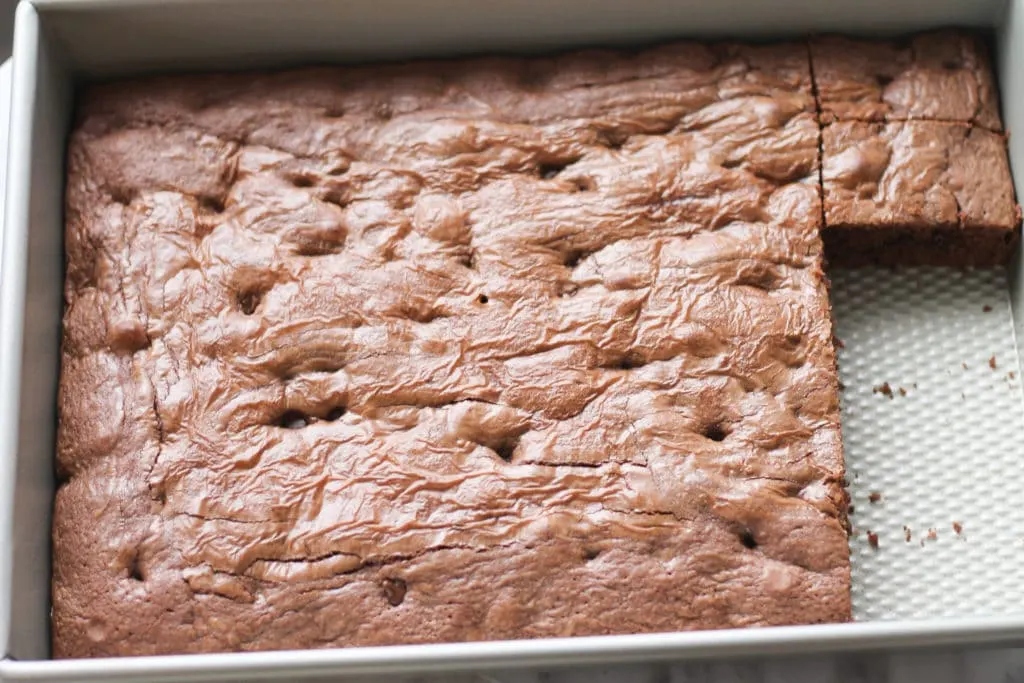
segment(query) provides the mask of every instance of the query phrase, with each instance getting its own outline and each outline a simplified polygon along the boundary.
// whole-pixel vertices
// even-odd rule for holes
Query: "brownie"
[[[900,40],[859,40],[837,36],[818,37],[810,41],[814,77],[824,122],[839,121],[895,121],[919,119],[971,124],[997,131],[1001,130],[996,86],[985,43],[977,33],[947,30],[916,35]]]
[[[90,87],[82,96],[68,151],[65,312],[57,453],[59,477],[53,532],[53,650],[56,658],[460,641],[846,621],[850,618],[849,565],[836,371],[822,254],[817,121],[805,45],[745,46],[680,44],[637,53],[586,52],[566,56],[149,79]]]
[[[832,262],[849,265],[878,264],[893,265],[928,264],[961,266],[1003,264],[1017,247],[1019,218],[1007,159],[1005,139],[1001,134],[968,125],[918,121],[879,123],[847,121],[824,126],[822,134],[823,159],[822,166],[826,229],[825,238]]]

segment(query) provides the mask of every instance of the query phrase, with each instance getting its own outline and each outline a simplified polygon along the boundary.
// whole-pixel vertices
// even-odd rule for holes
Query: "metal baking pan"
[[[259,66],[637,43],[684,37],[786,37],[822,31],[897,33],[951,25],[990,28],[995,41],[1004,119],[1009,130],[1024,129],[1024,0],[869,0],[857,3],[823,3],[816,0],[510,0],[492,4],[469,0],[303,0],[32,0],[19,6],[16,29],[9,158],[0,277],[0,649],[0,679],[68,681],[207,680],[415,673],[787,653],[1024,641],[1024,506],[1019,503],[1024,470],[1024,399],[1018,339],[1024,331],[1019,266],[963,272],[939,269],[863,270],[832,273],[844,392],[843,420],[856,532],[851,539],[855,623],[834,625],[420,646],[59,661],[49,660],[50,517],[54,483],[53,460],[63,274],[63,157],[76,83],[79,79],[148,71]],[[1011,164],[1024,179],[1024,135],[1010,138]],[[878,549],[866,542],[869,529],[880,540]]]

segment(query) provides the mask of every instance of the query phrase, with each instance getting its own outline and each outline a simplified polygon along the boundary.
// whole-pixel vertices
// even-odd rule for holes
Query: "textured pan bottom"
[[[1003,269],[956,270],[916,268],[897,271],[866,269],[830,272],[837,335],[844,345],[839,354],[840,376],[845,388],[842,394],[842,422],[853,512],[851,550],[854,617],[858,620],[1004,614],[1024,611],[1024,396],[1010,305],[1007,272]]]

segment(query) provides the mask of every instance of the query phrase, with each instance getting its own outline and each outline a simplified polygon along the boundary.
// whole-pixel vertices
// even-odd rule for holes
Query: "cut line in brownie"
[[[58,450],[61,476],[54,521],[53,653],[58,657],[341,646],[659,631],[849,620],[849,569],[836,371],[822,258],[817,125],[805,44],[755,47],[681,44],[635,54],[580,53],[559,57],[154,79],[91,88],[83,98],[69,150],[66,245],[68,258]]]
[[[860,120],[870,121],[928,120],[970,124],[998,132],[1002,130],[996,84],[985,42],[979,34],[965,31],[943,30],[892,40],[855,39],[841,36],[823,36],[810,39],[811,56],[823,122]]]
[[[887,265],[939,264],[957,266],[1002,264],[1016,248],[1019,237],[1019,210],[1015,204],[1004,136],[981,128],[964,125],[922,121],[878,123],[846,121],[824,126],[822,133],[825,238],[831,263],[850,265],[880,264]]]

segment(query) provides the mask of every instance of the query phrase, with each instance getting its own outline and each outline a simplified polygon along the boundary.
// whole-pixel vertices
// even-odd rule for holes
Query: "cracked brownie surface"
[[[814,64],[815,82],[820,98],[823,122],[838,120],[884,121],[927,120],[974,125],[1001,132],[997,87],[984,40],[974,33],[954,30],[942,30],[917,35],[898,40],[869,40],[835,36],[815,37],[810,42],[811,56]]]
[[[66,291],[54,527],[53,646],[57,657],[341,646],[663,631],[849,620],[850,582],[836,373],[820,231],[866,192],[845,143],[859,129],[892,146],[902,125],[835,122],[823,130],[807,43],[764,46],[679,44],[636,53],[586,52],[551,58],[483,60],[148,79],[91,87],[82,96],[68,154]],[[953,211],[1001,212],[951,189]],[[867,225],[879,214],[876,206],[857,210]]]

